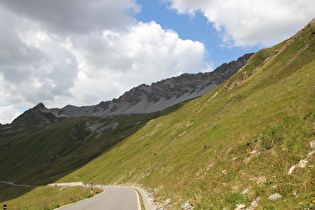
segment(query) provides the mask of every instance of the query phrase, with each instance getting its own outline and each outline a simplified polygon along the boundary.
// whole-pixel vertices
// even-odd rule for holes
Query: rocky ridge
[[[13,121],[14,124],[25,125],[25,126],[30,125],[37,125],[37,126],[56,122],[60,119],[61,119],[69,116],[61,115],[59,114],[59,110],[57,109],[47,109],[43,103],[40,103],[34,107],[33,108],[26,111],[18,117]]]
[[[125,114],[148,113],[159,111],[187,100],[202,96],[216,87],[229,78],[245,65],[247,61],[253,54],[247,54],[234,61],[223,64],[212,72],[193,74],[183,74],[177,77],[174,77],[157,82],[150,85],[143,84],[131,89],[118,98],[111,101],[103,101],[96,105],[92,106],[87,106],[77,107],[72,105],[68,105],[58,111],[58,115],[65,115],[73,117],[90,116],[104,116]]]

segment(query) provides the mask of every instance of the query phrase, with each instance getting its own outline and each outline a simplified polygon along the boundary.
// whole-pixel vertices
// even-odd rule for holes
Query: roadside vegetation
[[[8,200],[4,202],[0,202],[1,209],[5,203],[8,209],[13,210],[13,209],[36,210],[47,210],[57,208],[70,203],[76,202],[76,201],[91,197],[96,194],[100,193],[102,190],[95,188],[91,194],[90,188],[80,187],[59,187],[55,186],[51,187],[46,186],[33,188],[32,187],[30,191],[28,190],[25,191],[25,187],[12,186],[4,184],[0,184],[0,188],[1,192],[5,192]],[[23,194],[23,195],[15,199],[16,194]]]

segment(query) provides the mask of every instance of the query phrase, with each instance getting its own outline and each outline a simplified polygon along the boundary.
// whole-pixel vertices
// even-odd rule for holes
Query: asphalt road
[[[104,192],[101,193],[91,198],[79,201],[75,203],[59,208],[57,209],[64,210],[140,210],[141,208],[140,207],[138,195],[136,191],[131,189],[124,188],[110,187],[104,187]]]

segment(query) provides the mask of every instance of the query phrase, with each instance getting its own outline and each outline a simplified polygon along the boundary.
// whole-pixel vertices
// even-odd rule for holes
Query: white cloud
[[[9,123],[10,123],[17,117],[22,113],[20,110],[12,106],[0,106],[0,123],[4,124]]]
[[[0,4],[0,104],[6,105],[31,107],[41,102],[50,107],[62,107],[68,104],[81,105],[96,104],[103,100],[109,100],[142,83],[149,83],[173,76],[181,72],[198,72],[209,68],[209,64],[204,61],[206,50],[202,43],[189,40],[181,40],[176,32],[162,29],[160,25],[154,22],[146,23],[136,23],[134,19],[126,14],[126,10],[136,12],[138,7],[133,0],[97,0],[93,1],[73,0],[58,2],[50,1],[45,4],[40,0],[31,0],[26,2],[21,0],[3,0]]]
[[[105,31],[100,35],[92,34],[93,38],[84,36],[74,40],[70,46],[78,58],[80,71],[78,79],[71,91],[72,95],[81,95],[82,104],[87,103],[92,100],[102,100],[102,96],[106,96],[117,97],[129,89],[137,85],[144,83],[148,84],[175,75],[179,72],[199,72],[203,70],[209,70],[209,64],[204,61],[206,53],[205,47],[202,43],[189,40],[181,40],[174,31],[165,31],[154,21],[149,23],[139,23],[129,28],[128,32],[119,34],[109,31]]]
[[[170,7],[177,10],[179,12],[177,13],[194,15],[195,13],[200,12],[212,23],[217,30],[221,34],[226,45],[239,46],[268,45],[275,44],[284,40],[295,34],[298,30],[302,28],[314,17],[315,11],[315,2],[312,0],[237,0],[239,1],[231,0],[167,0],[171,3]]]
[[[55,94],[66,94],[67,90],[72,87],[77,74],[77,64],[76,59],[71,53],[61,46],[59,46],[60,39],[37,28],[36,24],[26,21],[16,17],[11,13],[0,9],[0,31],[1,35],[0,40],[0,67],[1,95],[0,104],[14,104],[19,103],[32,104],[36,104],[41,101],[48,100],[53,100]],[[71,60],[71,64],[68,64],[64,58]],[[18,27],[22,21],[22,27]],[[11,24],[7,24],[8,20]]]
[[[64,34],[90,33],[90,31],[98,31],[104,28],[119,29],[124,25],[129,23],[134,20],[126,13],[137,13],[139,10],[139,5],[136,4],[135,0],[95,0],[91,1],[83,0],[49,1],[37,0],[2,0],[1,3],[3,7],[12,11],[19,17],[28,19],[28,20],[37,22],[44,29],[59,35]]]

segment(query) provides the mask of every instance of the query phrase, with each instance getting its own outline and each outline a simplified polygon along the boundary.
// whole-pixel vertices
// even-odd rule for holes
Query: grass
[[[146,115],[134,115],[103,118],[88,117],[67,119],[57,123],[49,125],[43,129],[38,129],[37,126],[22,130],[20,126],[12,125],[11,128],[2,128],[0,138],[0,176],[2,180],[10,181],[21,184],[23,183],[39,185],[53,182],[63,176],[87,163],[102,153],[138,130],[157,114],[148,114]],[[87,124],[96,124],[96,122],[105,126],[115,123],[119,124],[117,128],[109,130],[99,137],[99,138],[87,128]]]

